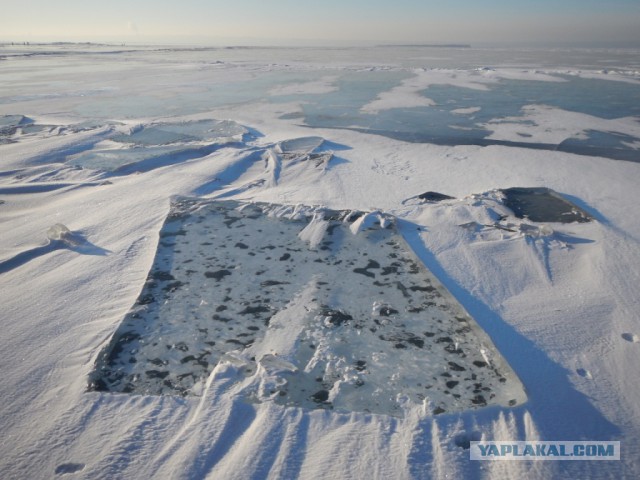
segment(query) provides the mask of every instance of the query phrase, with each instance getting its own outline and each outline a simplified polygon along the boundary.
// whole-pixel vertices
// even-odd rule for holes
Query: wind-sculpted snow
[[[412,253],[396,231],[393,218],[379,212],[334,211],[320,208],[183,199],[176,201],[162,230],[154,264],[138,300],[97,362],[90,389],[158,395],[200,395],[213,368],[222,360],[242,367],[248,380],[243,393],[247,399],[258,402],[271,401],[284,405],[401,415],[406,404],[423,404],[433,414],[496,404],[515,405],[526,400],[521,384],[484,333]]]

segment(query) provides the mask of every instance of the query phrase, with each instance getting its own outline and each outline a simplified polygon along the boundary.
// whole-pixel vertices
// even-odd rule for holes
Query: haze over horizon
[[[435,44],[439,43],[566,44],[601,44],[640,45],[640,3],[635,0],[566,0],[561,3],[550,0],[489,0],[479,4],[470,0],[459,0],[445,4],[433,1],[399,0],[393,4],[379,0],[353,0],[348,3],[328,0],[319,4],[303,1],[281,0],[265,3],[254,0],[238,0],[232,4],[219,1],[187,0],[179,4],[169,0],[139,0],[134,3],[114,0],[106,8],[86,1],[70,0],[55,3],[44,0],[32,0],[27,4],[7,3],[0,18],[0,41],[99,41],[130,43],[169,43],[287,45],[361,45],[386,43]]]

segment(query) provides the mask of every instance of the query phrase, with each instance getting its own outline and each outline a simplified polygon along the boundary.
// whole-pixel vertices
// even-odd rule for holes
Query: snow
[[[1,422],[4,437],[0,467],[3,478],[381,478],[635,478],[640,471],[636,453],[640,448],[640,387],[632,375],[640,361],[637,286],[640,282],[640,225],[635,214],[639,163],[590,155],[526,148],[526,136],[516,145],[451,145],[409,142],[342,128],[308,128],[301,119],[281,118],[301,111],[311,95],[319,102],[327,94],[301,88],[283,102],[271,102],[269,91],[295,83],[287,75],[314,72],[320,80],[369,67],[373,73],[389,68],[405,69],[409,80],[374,94],[388,106],[414,107],[403,99],[437,82],[489,90],[507,76],[559,84],[536,76],[538,71],[553,77],[572,71],[604,78],[603,63],[633,79],[638,66],[633,54],[596,52],[569,53],[551,52],[555,67],[532,52],[474,51],[475,58],[447,68],[439,64],[456,59],[419,60],[404,51],[299,51],[301,61],[285,67],[288,51],[253,50],[141,51],[107,54],[12,56],[2,63],[0,171],[0,297],[2,301]],[[99,358],[132,310],[163,247],[161,233],[176,200],[185,197],[216,206],[224,200],[270,205],[272,216],[258,222],[301,221],[286,236],[306,249],[321,246],[331,225],[327,211],[366,212],[351,221],[348,238],[359,244],[368,227],[388,218],[411,254],[491,340],[487,359],[499,355],[522,383],[527,399],[515,406],[464,407],[436,415],[429,402],[419,403],[409,390],[396,388],[394,415],[364,412],[361,399],[344,409],[312,408],[306,395],[291,403],[269,396],[287,380],[305,387],[307,370],[337,368],[341,374],[317,400],[339,402],[359,372],[331,363],[330,355],[348,357],[350,350],[340,348],[330,316],[312,308],[319,285],[311,278],[296,284],[273,324],[249,350],[228,351],[185,396],[87,392],[87,384]],[[623,448],[621,462],[471,462],[465,444],[472,440],[620,440]],[[556,142],[591,131],[614,132],[638,140],[637,118],[624,115],[603,116],[532,103],[520,116],[488,122],[504,140],[522,131],[538,141]],[[510,215],[496,190],[514,187],[550,187],[595,219],[584,223],[537,223]],[[226,119],[241,127],[230,141],[177,137],[167,146],[163,135],[145,137],[145,145],[117,141],[117,135]],[[351,300],[372,319],[397,299],[366,297]],[[79,165],[78,158],[108,151],[116,163]],[[435,203],[414,200],[428,190],[456,197]],[[168,152],[157,162],[146,157],[145,149],[175,148],[188,154]],[[314,356],[302,358],[300,339],[318,338]],[[46,128],[19,131],[25,117]],[[260,281],[249,277],[246,295],[256,293]],[[378,373],[400,368],[391,357]],[[493,67],[489,74],[476,70],[479,62]],[[374,360],[361,338],[356,345]],[[529,65],[513,67],[523,57]]]
[[[301,94],[312,95],[317,95],[329,93],[337,90],[337,88],[334,84],[338,77],[330,75],[326,75],[319,79],[305,82],[275,87],[268,92],[274,96],[301,95]]]
[[[507,117],[482,125],[487,129],[493,131],[488,138],[498,140],[517,141],[537,143],[558,144],[569,138],[582,139],[588,138],[587,133],[590,130],[609,132],[636,137],[640,134],[640,124],[635,117],[626,117],[615,119],[604,119],[590,115],[567,111],[544,105],[529,105],[522,108],[522,117]]]

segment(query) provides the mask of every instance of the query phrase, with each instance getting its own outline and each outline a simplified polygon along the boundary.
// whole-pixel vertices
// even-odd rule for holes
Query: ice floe
[[[526,399],[518,379],[474,321],[412,253],[395,229],[393,218],[379,212],[335,211],[319,208],[178,199],[161,232],[155,261],[143,291],[99,360],[91,382],[91,389],[145,394],[198,395],[211,370],[230,353],[252,380],[246,387],[246,398],[288,405],[403,415],[402,397],[416,405],[426,402],[432,412],[456,411],[494,404],[517,405]]]

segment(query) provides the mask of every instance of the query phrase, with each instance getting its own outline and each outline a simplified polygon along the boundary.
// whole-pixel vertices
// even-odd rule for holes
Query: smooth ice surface
[[[529,188],[516,187],[505,189],[501,191],[505,198],[504,204],[513,211],[518,218],[526,218],[535,222],[559,222],[563,223],[580,222],[587,222],[593,219],[589,215],[577,206],[573,204],[554,191],[546,188]]]
[[[234,351],[247,376],[255,377],[255,382],[244,394],[255,401],[273,401],[284,405],[402,415],[407,402],[423,405],[435,414],[495,404],[515,406],[526,400],[521,384],[474,321],[410,251],[390,219],[381,214],[259,204],[177,200],[160,234],[160,243],[148,280],[134,307],[99,360],[91,382],[91,389],[143,394],[199,395],[209,374],[224,355]],[[290,331],[283,341],[272,343],[284,330]],[[317,240],[309,231],[319,231]]]

